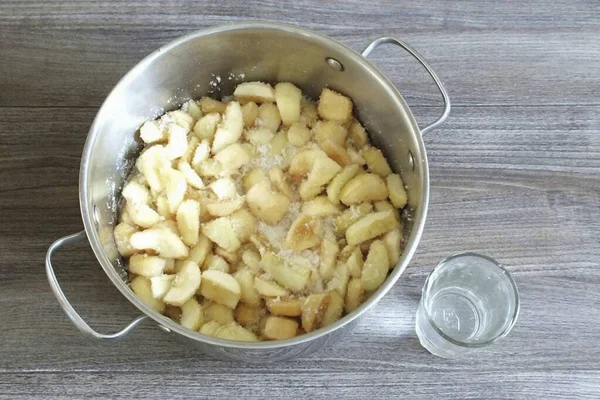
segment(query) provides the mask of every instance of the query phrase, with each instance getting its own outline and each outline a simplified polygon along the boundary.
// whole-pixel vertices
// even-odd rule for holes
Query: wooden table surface
[[[287,3],[276,1],[69,1],[3,0],[0,4],[0,201],[3,213],[0,225],[0,398],[228,398],[241,397],[274,398],[508,398],[600,398],[600,3],[595,0],[516,1],[402,2],[304,0]],[[443,79],[454,103],[448,122],[425,136],[431,169],[431,209],[420,246],[401,280],[348,337],[317,354],[291,362],[260,366],[217,361],[200,354],[148,323],[122,342],[97,345],[82,336],[66,318],[50,290],[42,267],[45,253],[52,240],[83,228],[78,207],[78,169],[85,136],[98,107],[118,79],[145,55],[168,41],[193,30],[230,21],[265,20],[298,24],[331,36],[359,51],[378,35],[393,35],[415,46]],[[486,253],[508,265],[520,289],[523,310],[513,332],[498,344],[460,360],[449,361],[433,357],[420,347],[414,331],[415,312],[425,276],[445,256],[467,250]],[[104,332],[116,330],[139,313],[109,282],[86,244],[67,249],[57,257],[57,274],[67,295],[93,327]],[[402,91],[422,127],[441,111],[439,94],[418,64],[393,46],[378,50],[372,59]]]

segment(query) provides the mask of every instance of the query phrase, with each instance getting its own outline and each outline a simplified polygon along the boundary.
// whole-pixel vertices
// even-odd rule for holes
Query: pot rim
[[[195,31],[180,37],[162,46],[144,58],[126,73],[112,89],[99,109],[90,128],[84,147],[80,166],[79,189],[80,207],[85,231],[95,256],[111,281],[128,300],[141,311],[158,323],[160,327],[168,332],[173,331],[187,338],[209,344],[229,348],[250,350],[277,349],[311,341],[323,337],[355,320],[378,302],[395,284],[412,258],[421,239],[427,214],[429,198],[429,172],[426,152],[420,130],[410,109],[400,93],[387,77],[377,68],[358,52],[330,37],[301,27],[285,24],[258,21],[219,25]],[[186,42],[202,36],[217,35],[224,32],[253,29],[280,31],[306,37],[326,47],[332,47],[345,53],[351,59],[364,67],[383,85],[398,107],[403,109],[415,135],[421,158],[415,156],[415,162],[421,159],[421,179],[423,183],[422,201],[418,206],[421,210],[414,215],[414,225],[398,264],[383,284],[362,304],[354,311],[328,326],[290,339],[270,341],[242,342],[216,338],[185,328],[178,323],[146,306],[121,278],[104,252],[94,223],[92,203],[87,191],[88,184],[89,162],[96,138],[100,133],[97,129],[102,111],[111,97],[123,85],[138,75],[140,71],[163,54]]]

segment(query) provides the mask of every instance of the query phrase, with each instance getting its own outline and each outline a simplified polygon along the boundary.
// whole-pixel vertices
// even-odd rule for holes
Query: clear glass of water
[[[519,297],[516,285],[509,273],[497,262],[489,257],[473,253],[462,253],[443,260],[428,277],[423,288],[416,319],[416,331],[422,346],[434,355],[445,358],[452,358],[473,350],[487,346],[508,334],[516,322],[519,311]]]

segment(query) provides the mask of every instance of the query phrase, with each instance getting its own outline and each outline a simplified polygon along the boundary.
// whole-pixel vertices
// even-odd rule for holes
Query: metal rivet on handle
[[[415,169],[415,163],[413,155],[411,151],[408,151],[408,162],[411,169],[413,172]]]
[[[340,72],[344,70],[344,68],[342,64],[337,60],[333,58],[328,57],[326,60],[327,64],[333,69]]]

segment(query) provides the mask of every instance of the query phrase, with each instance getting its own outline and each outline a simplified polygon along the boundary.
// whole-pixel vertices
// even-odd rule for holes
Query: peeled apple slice
[[[204,319],[203,310],[202,306],[198,303],[196,299],[190,298],[186,303],[181,306],[182,313],[180,320],[181,325],[189,329],[197,331],[202,324]]]
[[[183,174],[188,184],[193,187],[197,189],[204,189],[204,183],[200,177],[190,165],[188,162],[181,160],[178,165],[178,171]]]
[[[134,248],[140,250],[155,250],[162,258],[184,258],[188,256],[188,248],[176,234],[167,228],[153,228],[132,234],[130,240],[130,245]]]
[[[185,176],[182,172],[176,170],[169,167],[160,169],[161,175],[164,185],[168,203],[170,212],[175,213],[180,204],[183,200],[187,189],[187,182]]]
[[[169,126],[169,137],[167,146],[165,147],[168,160],[173,160],[180,157],[184,155],[187,149],[187,130],[179,125],[173,124]]]
[[[152,296],[156,299],[162,299],[171,288],[172,282],[176,275],[161,275],[159,276],[155,276],[150,278]]]
[[[160,169],[171,165],[166,155],[165,147],[161,145],[152,146],[142,153],[136,162],[136,167],[146,179],[152,191],[158,193],[163,189],[163,185],[159,171]]]
[[[128,266],[129,272],[140,275],[148,277],[152,277],[162,275],[164,269],[166,264],[166,260],[162,258],[154,256],[150,256],[145,254],[134,254],[129,259]]]
[[[146,204],[140,203],[133,203],[128,200],[126,204],[126,209],[129,215],[135,224],[146,229],[151,227],[160,221],[161,217],[156,211]]]
[[[226,306],[232,309],[235,309],[241,297],[241,289],[239,284],[235,278],[229,274],[218,270],[207,270],[202,273],[202,283],[200,289],[201,295],[212,301]]]
[[[218,126],[214,136],[212,148],[213,153],[215,154],[227,147],[229,145],[236,142],[241,137],[244,125],[243,115],[241,107],[238,102],[233,101],[228,104],[222,121]]]
[[[161,128],[158,121],[146,121],[140,129],[140,136],[142,140],[146,143],[152,143],[166,139],[166,134],[165,130]]]
[[[147,305],[154,310],[158,312],[163,312],[165,308],[165,304],[160,300],[154,298],[152,293],[150,280],[148,278],[141,276],[137,276],[131,281],[130,286],[133,292]]]
[[[184,263],[180,270],[176,275],[172,283],[171,288],[164,297],[163,300],[166,303],[177,306],[181,306],[187,302],[196,292],[200,286],[201,282],[201,274],[199,266],[193,262],[189,261]]]
[[[185,244],[189,246],[194,246],[198,243],[200,224],[200,204],[195,200],[189,199],[182,202],[177,211],[176,216],[177,225],[182,238]]]
[[[275,102],[275,92],[273,88],[270,84],[261,82],[245,82],[239,84],[236,88],[234,92],[234,97],[240,101],[245,102],[252,101],[258,103],[271,102]]]

